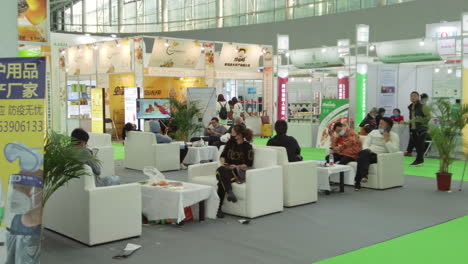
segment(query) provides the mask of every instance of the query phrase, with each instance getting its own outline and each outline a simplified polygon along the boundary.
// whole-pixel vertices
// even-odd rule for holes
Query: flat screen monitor
[[[166,119],[171,118],[170,99],[137,99],[137,119]]]

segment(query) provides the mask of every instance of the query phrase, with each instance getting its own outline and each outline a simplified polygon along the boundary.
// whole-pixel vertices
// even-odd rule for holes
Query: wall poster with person
[[[389,116],[397,105],[397,96],[398,74],[398,66],[386,66],[381,68],[380,69],[379,87],[381,89],[378,91],[379,97],[379,105],[386,110],[386,116]]]
[[[44,139],[46,134],[46,106],[45,102],[46,96],[46,60],[43,56],[34,58],[0,58],[0,166],[1,170],[0,179],[0,264],[7,263],[39,263],[42,221],[43,160]]]
[[[326,149],[330,147],[331,137],[333,132],[332,128],[335,123],[340,122],[345,125],[349,125],[349,114],[348,116],[349,108],[349,99],[322,99],[321,111],[320,118],[320,123],[318,131],[317,140],[317,148],[321,148]]]

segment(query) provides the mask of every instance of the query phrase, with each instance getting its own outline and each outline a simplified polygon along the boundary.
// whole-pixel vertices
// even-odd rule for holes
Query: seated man
[[[209,137],[208,141],[210,145],[215,145],[220,141],[220,137],[225,134],[227,130],[224,126],[220,125],[219,120],[216,116],[211,119],[210,125],[206,128],[205,132],[205,136]]]
[[[331,150],[333,154],[334,162],[340,164],[345,165],[352,161],[356,161],[361,150],[361,144],[359,135],[353,130],[345,127],[341,122],[336,122],[333,127],[334,135],[331,140]],[[329,155],[326,158],[328,164],[329,162]]]
[[[120,185],[120,180],[118,176],[99,177],[101,173],[100,165],[90,161],[86,161],[85,164],[91,167],[92,170],[95,177],[95,183],[96,187],[100,187],[116,185]],[[87,143],[89,139],[89,135],[84,129],[78,128],[72,131],[71,137],[73,142],[77,147],[84,149],[82,151],[87,151],[93,154],[91,150],[87,148]]]
[[[399,137],[396,133],[391,131],[393,125],[393,121],[387,117],[383,117],[379,124],[379,129],[371,132],[366,138],[363,144],[363,150],[359,153],[357,163],[358,161],[355,182],[355,190],[357,191],[361,189],[361,179],[367,179],[370,164],[374,164],[377,163],[377,154],[398,152],[400,148]]]
[[[275,124],[276,135],[268,141],[267,146],[274,146],[283,147],[286,149],[288,156],[288,161],[293,162],[302,161],[303,159],[301,155],[301,149],[297,141],[294,137],[287,136],[287,131],[288,127],[286,121],[282,120],[278,120]]]
[[[171,143],[172,141],[172,140],[169,136],[168,137],[166,132],[165,134],[161,134],[161,126],[159,121],[152,121],[149,123],[150,127],[150,131],[155,134],[157,143],[160,144]],[[166,131],[167,132],[167,128]]]

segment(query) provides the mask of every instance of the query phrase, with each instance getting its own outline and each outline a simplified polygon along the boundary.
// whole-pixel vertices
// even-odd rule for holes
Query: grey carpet
[[[211,264],[219,263],[228,264],[278,264],[311,263],[346,253],[463,216],[468,212],[468,192],[439,193],[435,191],[435,179],[415,177],[406,177],[406,187],[383,191],[367,190],[354,192],[349,186],[344,194],[338,193],[328,196],[320,195],[318,203],[287,209],[284,212],[255,219],[248,225],[242,225],[236,221],[240,218],[230,217],[220,220],[209,220],[203,223],[191,222],[181,227],[169,226],[144,226],[143,235],[139,238],[102,245],[90,248],[46,230],[43,246],[42,263],[52,264],[73,263],[119,263],[111,258],[128,242],[139,244],[144,247],[128,259],[120,262],[132,264],[155,263],[184,264],[190,263]],[[145,178],[140,172],[125,170],[118,164],[117,174],[122,176],[122,181],[129,182]],[[186,179],[186,171],[165,173],[169,179],[180,180]]]

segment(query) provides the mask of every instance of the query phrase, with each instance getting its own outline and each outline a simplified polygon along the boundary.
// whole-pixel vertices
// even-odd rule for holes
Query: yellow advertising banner
[[[15,263],[15,256],[22,256],[21,261],[27,263],[39,263],[41,233],[43,172],[45,128],[46,66],[46,60],[43,56],[38,58],[16,58],[0,59],[0,195],[0,230],[0,242],[7,243],[6,255],[1,254],[0,259],[6,257],[6,263]]]
[[[100,88],[92,88],[91,91],[91,109],[92,129],[92,133],[104,133],[104,127],[105,129],[104,120],[105,115],[104,94],[104,89]]]
[[[204,78],[198,77],[188,77],[184,78],[170,77],[144,76],[144,98],[174,98],[180,101],[185,101],[187,97],[187,88],[194,87],[204,87],[205,83]]]
[[[135,87],[135,77],[133,73],[127,73],[123,74],[110,74],[109,77],[109,89],[108,87],[109,102],[110,116],[113,120],[117,129],[117,133],[120,137],[124,126],[125,118],[125,113],[124,92],[125,88],[130,87]]]
[[[49,30],[48,19],[48,13],[47,0],[18,0],[18,40],[26,42],[37,42],[44,43],[48,42],[48,34]]]

